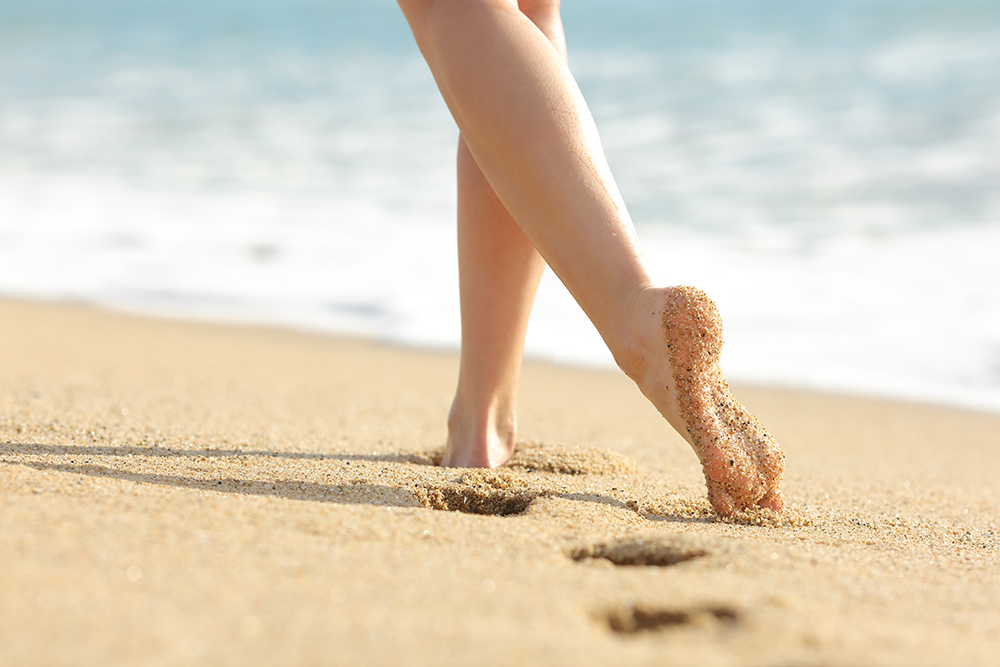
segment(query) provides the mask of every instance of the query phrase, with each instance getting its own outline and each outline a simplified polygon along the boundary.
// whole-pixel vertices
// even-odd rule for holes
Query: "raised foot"
[[[655,290],[654,301],[659,305],[661,341],[647,341],[642,371],[632,376],[646,395],[674,427],[691,445],[703,466],[710,503],[720,515],[729,516],[739,511],[760,506],[781,513],[784,503],[780,488],[784,465],[784,455],[775,441],[754,416],[735,399],[723,377],[719,361],[722,344],[722,324],[717,308],[707,295],[694,287],[673,287]]]

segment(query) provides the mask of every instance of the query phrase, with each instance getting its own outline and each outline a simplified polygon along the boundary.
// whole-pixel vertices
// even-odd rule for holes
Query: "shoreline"
[[[234,329],[245,329],[365,344],[405,352],[458,357],[458,346],[414,343],[370,336],[359,333],[333,331],[321,326],[298,325],[261,319],[195,314],[187,311],[129,306],[84,299],[42,298],[0,295],[0,304],[15,304],[88,309],[122,317],[144,319],[156,322],[212,326]],[[738,379],[728,384],[740,389],[791,394],[807,394],[822,397],[840,398],[891,404],[919,406],[1000,417],[1000,408],[985,407],[988,401],[966,401],[927,397],[923,392],[905,395],[888,391],[878,391],[824,386],[820,383],[770,382]],[[553,359],[526,351],[524,361],[528,365],[550,366],[576,371],[621,375],[617,367],[579,361]]]
[[[787,451],[785,516],[719,520],[709,512],[701,472],[693,454],[623,375],[526,361],[519,404],[522,444],[512,465],[496,471],[442,469],[429,464],[440,444],[457,369],[457,355],[277,329],[154,319],[80,306],[1,301],[0,310],[0,530],[0,662],[15,664],[165,663],[242,664],[361,662],[368,664],[694,664],[990,664],[998,651],[1000,536],[1000,416],[896,401],[738,386],[735,392]]]

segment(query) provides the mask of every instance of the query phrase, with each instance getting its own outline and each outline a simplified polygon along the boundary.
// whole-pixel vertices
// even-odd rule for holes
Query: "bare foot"
[[[648,314],[639,327],[638,344],[630,351],[623,368],[668,421],[691,445],[703,466],[710,503],[720,515],[728,516],[748,508],[761,507],[781,512],[785,503],[779,487],[783,475],[784,455],[777,444],[755,417],[733,397],[723,377],[719,361],[722,344],[721,318],[713,302],[701,291],[690,286],[650,290]]]
[[[445,451],[440,465],[447,467],[461,467],[494,468],[504,465],[514,454],[516,438],[516,423],[513,413],[499,417],[496,410],[485,409],[485,417],[478,417],[475,411],[463,409],[459,404],[461,400],[457,396],[448,417],[448,437]]]

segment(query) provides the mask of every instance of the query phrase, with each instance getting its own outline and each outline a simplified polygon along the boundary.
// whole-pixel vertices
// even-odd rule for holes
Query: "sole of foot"
[[[710,504],[722,517],[759,507],[781,513],[785,504],[780,488],[784,466],[784,454],[765,428],[733,395],[723,377],[719,359],[722,347],[722,322],[716,306],[704,292],[692,287],[681,286],[662,289],[658,292],[659,320],[653,329],[661,332],[662,342],[650,341],[648,347],[654,350],[645,357],[647,363],[638,383],[643,392],[693,448],[703,467]],[[665,350],[668,365],[653,363]]]

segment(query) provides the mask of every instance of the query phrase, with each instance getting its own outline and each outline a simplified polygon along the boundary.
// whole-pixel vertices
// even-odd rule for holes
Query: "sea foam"
[[[897,21],[890,1],[788,6],[764,22],[749,3],[640,2],[617,8],[583,0],[566,7],[573,70],[594,112],[604,144],[654,273],[664,283],[698,285],[718,301],[727,333],[722,364],[735,381],[899,397],[1000,411],[1000,120],[1000,8],[974,0],[918,3]],[[221,3],[207,24],[167,3],[151,3],[122,14],[111,0],[96,0],[47,15],[25,0],[16,14],[0,14],[0,211],[0,293],[16,297],[77,300],[157,315],[285,326],[456,350],[460,336],[454,226],[456,130],[399,15],[375,3],[333,3],[317,16],[296,4],[260,0],[252,13],[240,3]],[[614,365],[599,336],[551,272],[543,279],[526,342],[529,357],[607,368]],[[242,16],[244,32],[228,30],[226,20]],[[933,18],[947,3],[951,23]]]

